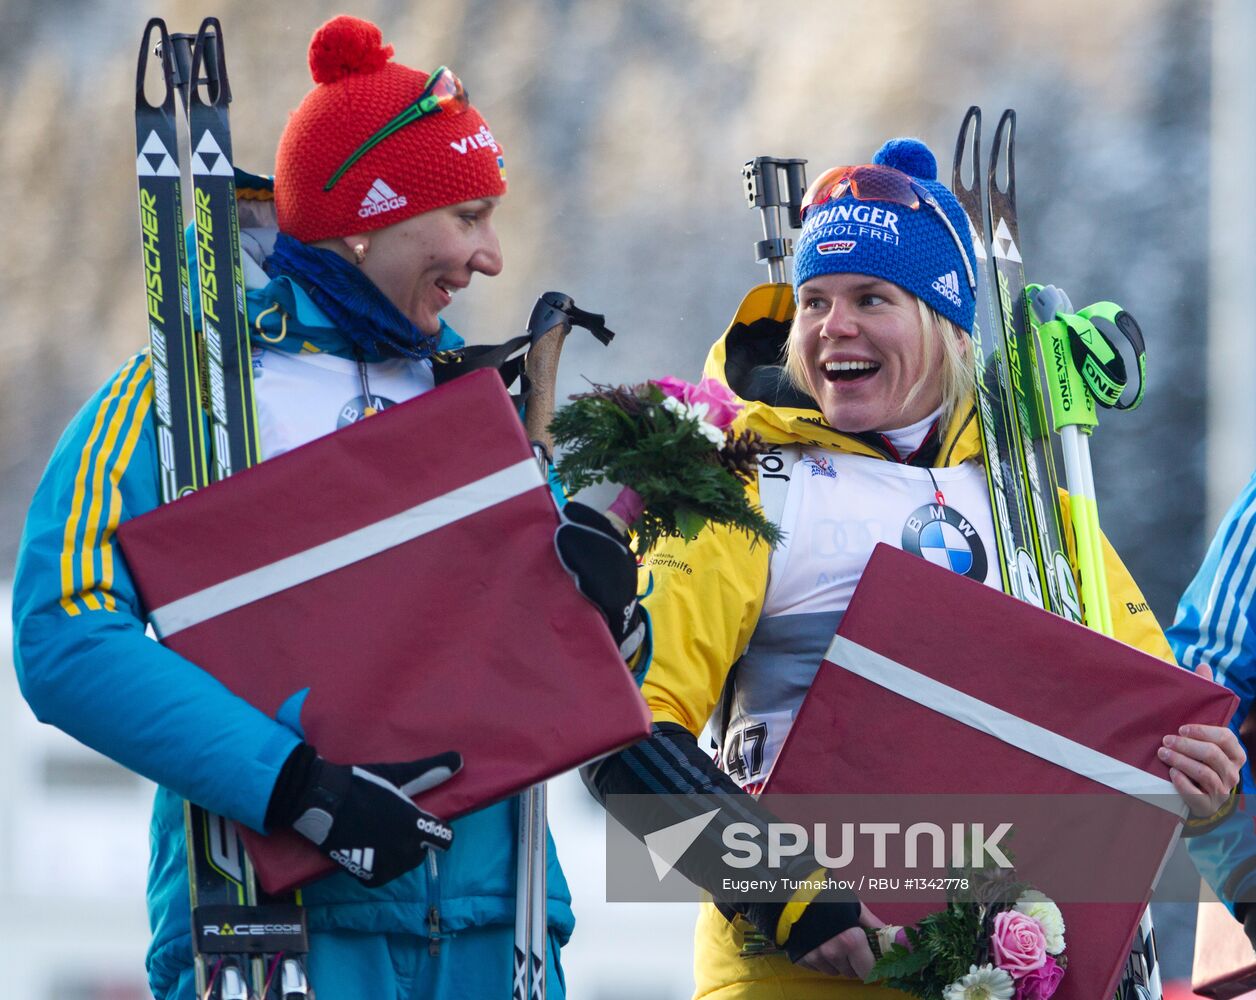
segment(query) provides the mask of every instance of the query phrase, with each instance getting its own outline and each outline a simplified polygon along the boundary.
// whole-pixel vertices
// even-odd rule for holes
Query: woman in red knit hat
[[[153,940],[148,957],[150,984],[158,1000],[194,1000],[194,983],[182,798],[258,830],[296,829],[345,869],[303,889],[310,933],[309,979],[320,1000],[508,997],[512,988],[516,814],[514,802],[500,803],[448,824],[416,808],[401,790],[431,787],[461,767],[457,748],[405,765],[344,766],[327,762],[292,729],[252,708],[194,665],[145,637],[138,596],[125,561],[109,542],[118,520],[154,509],[160,500],[152,379],[145,352],[140,352],[84,407],[54,453],[31,509],[15,586],[15,646],[24,693],[40,717],[157,782],[148,891]],[[424,73],[397,64],[374,24],[341,15],[316,31],[308,55],[315,86],[292,115],[279,144],[274,184],[278,228],[247,228],[241,234],[253,349],[253,371],[263,456],[269,458],[434,387],[432,356],[462,346],[440,313],[477,275],[496,276],[503,262],[492,216],[507,187],[501,147],[451,71]],[[557,953],[573,928],[569,893],[551,846],[548,865],[549,997],[565,995]],[[109,511],[108,529],[86,538],[67,528],[84,509]],[[111,568],[103,582],[66,584],[63,569],[106,563]],[[82,461],[109,468],[109,475],[78,475]],[[636,578],[631,554],[620,545],[629,584]],[[129,443],[118,454],[99,453],[114,440]],[[123,692],[128,711],[106,711]]]

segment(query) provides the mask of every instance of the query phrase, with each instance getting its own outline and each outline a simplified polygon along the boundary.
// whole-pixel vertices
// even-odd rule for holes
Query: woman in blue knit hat
[[[796,247],[793,301],[780,285],[761,285],[748,294],[728,331],[709,353],[705,374],[728,383],[745,405],[734,429],[754,429],[779,451],[779,469],[764,463],[760,481],[748,484],[749,497],[780,523],[787,541],[771,551],[728,529],[707,530],[691,543],[662,543],[646,559],[655,587],[645,602],[653,627],[654,655],[643,690],[655,718],[652,738],[590,768],[585,779],[621,822],[640,836],[681,820],[702,818],[703,831],[675,864],[683,875],[712,893],[699,918],[695,943],[696,996],[721,1000],[903,996],[859,981],[874,963],[866,932],[882,922],[855,897],[831,891],[743,895],[729,885],[725,831],[734,823],[750,824],[766,844],[769,818],[756,802],[876,543],[894,544],[997,588],[1000,575],[974,402],[971,348],[977,266],[966,216],[952,194],[936,180],[936,161],[926,145],[910,138],[887,142],[869,164],[826,171],[805,196],[803,230]],[[1189,737],[1169,737],[1161,756],[1176,772],[1175,784],[1201,815],[1221,809],[1236,781],[1243,753],[1228,728],[1195,726]],[[1163,634],[1115,553],[1105,551],[1117,637],[1172,662]],[[823,870],[802,854],[791,867],[756,865],[736,872],[743,883],[788,879],[815,887]],[[918,526],[942,513],[944,521],[973,525],[976,534],[940,531],[947,553]],[[958,996],[1013,997],[1012,980],[1002,983],[970,983]],[[663,793],[655,809],[628,808],[611,793]],[[698,736],[708,724],[717,748],[714,761],[699,744]]]

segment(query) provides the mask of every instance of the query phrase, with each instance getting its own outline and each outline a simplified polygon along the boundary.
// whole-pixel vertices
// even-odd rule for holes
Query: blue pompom
[[[924,143],[914,138],[889,139],[874,156],[872,163],[887,165],[914,177],[924,180],[937,180],[937,163],[934,155]]]

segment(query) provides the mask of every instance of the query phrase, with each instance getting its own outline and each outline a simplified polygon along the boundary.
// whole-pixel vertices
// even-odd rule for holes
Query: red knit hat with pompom
[[[376,145],[343,174],[329,192],[323,189],[338,168],[371,136],[421,95],[429,76],[392,62],[393,46],[383,44],[380,28],[369,22],[343,14],[325,23],[312,37],[308,59],[315,86],[290,117],[278,146],[274,188],[280,229],[304,243],[383,228],[420,213],[469,200],[503,195],[506,189],[503,153],[480,114],[471,106],[456,113],[442,111],[409,123]]]

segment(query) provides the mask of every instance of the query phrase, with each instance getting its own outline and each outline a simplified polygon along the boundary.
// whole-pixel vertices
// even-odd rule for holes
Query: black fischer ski
[[[194,209],[199,297],[209,389],[211,476],[216,481],[260,461],[259,434],[253,392],[251,359],[228,113],[231,98],[221,27],[217,18],[204,19],[192,47],[191,64],[187,74],[186,103],[189,124],[190,162]]]
[[[154,17],[145,28],[138,62],[136,96],[137,173],[143,258],[162,503],[172,501],[205,485],[208,481],[204,415],[201,404],[199,363],[189,295],[189,278],[184,238],[180,164],[175,102],[175,85],[170,40],[164,21]],[[145,94],[148,56],[158,41],[165,94],[160,106],[151,105]]]
[[[145,29],[139,60],[136,107],[141,222],[164,503],[256,462],[259,457],[235,205],[225,105],[228,97],[218,21],[207,18],[196,37],[168,33],[165,22],[154,17]],[[259,900],[252,869],[233,823],[190,804],[185,806],[197,995],[212,1000],[287,1000],[310,996],[305,975],[306,934],[303,911],[291,901]],[[186,112],[199,106],[211,108],[210,122],[199,130],[201,152],[193,157],[194,216],[203,330],[195,331],[183,228],[181,159],[174,103],[177,90]],[[162,105],[155,109],[144,96],[144,83],[154,32],[161,38],[159,52],[166,91]],[[204,60],[207,74],[223,82],[204,104],[191,80]],[[211,146],[226,150],[226,156],[211,156]],[[205,174],[215,179],[209,186],[197,182]],[[221,181],[224,162],[229,187]],[[178,297],[179,314],[170,303]]]
[[[1003,591],[1040,607],[1044,606],[1042,585],[1034,555],[1034,544],[1029,523],[1021,461],[1018,453],[1005,363],[1000,345],[987,268],[986,231],[980,157],[981,111],[975,106],[969,108],[958,134],[953,162],[952,189],[968,218],[976,262],[976,306],[972,334],[977,406],[1003,586]],[[965,173],[972,179],[965,184]]]
[[[1012,430],[1024,475],[1030,532],[1038,574],[1043,582],[1044,608],[1078,623],[1082,621],[1077,582],[1065,549],[1054,456],[1048,433],[1037,348],[1030,337],[1024,292],[1025,282],[1016,209],[1014,159],[1015,112],[1009,109],[1002,116],[995,131],[987,178],[987,194],[991,232],[990,246],[1010,395],[1014,414]],[[999,186],[998,173],[1006,174],[1006,186]]]

